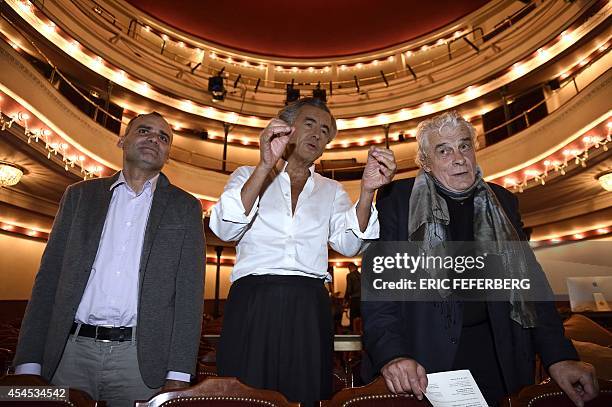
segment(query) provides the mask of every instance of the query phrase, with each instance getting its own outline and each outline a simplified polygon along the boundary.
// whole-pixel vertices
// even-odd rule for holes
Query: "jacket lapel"
[[[86,262],[85,269],[89,271],[92,267],[101,241],[101,236],[107,215],[113,193],[110,189],[111,185],[118,180],[120,172],[116,172],[113,176],[104,179],[100,187],[96,192],[96,196],[92,199],[93,203],[88,214],[87,224],[84,229],[86,234],[85,241],[88,242],[85,248],[85,252],[83,258]]]
[[[166,176],[162,173],[160,173],[155,190],[147,223],[141,256],[139,272],[140,277],[140,281],[142,284],[144,273],[146,269],[153,242],[154,242],[158,227],[165,211],[168,201],[170,193],[168,187],[170,184]]]

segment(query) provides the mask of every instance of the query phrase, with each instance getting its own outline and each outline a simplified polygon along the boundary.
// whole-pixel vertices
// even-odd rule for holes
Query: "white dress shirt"
[[[115,327],[135,327],[137,322],[138,293],[140,260],[146,227],[158,176],[145,182],[141,191],[137,194],[130,188],[121,172],[117,181],[109,188],[113,192],[95,260],[83,295],[75,316],[75,322],[93,325]]]
[[[292,214],[291,186],[288,173],[284,170],[274,178],[263,194],[257,198],[250,213],[246,215],[241,196],[241,189],[253,172],[255,167],[240,167],[231,176],[219,200],[213,207],[209,225],[212,231],[223,241],[239,241],[236,248],[236,261],[231,276],[232,282],[244,276],[271,274],[304,276],[331,280],[331,276],[327,273],[328,257],[327,245],[345,256],[355,256],[365,247],[364,240],[379,238],[379,227],[376,209],[372,206],[369,222],[365,231],[361,233],[356,213],[356,204],[352,204],[347,194],[340,183],[315,173],[313,164],[309,169],[311,173],[298,199],[294,214]]]
[[[159,174],[144,183],[142,190],[138,194],[130,188],[121,172],[117,180],[111,186],[112,195],[96,256],[87,284],[75,316],[75,322],[92,325],[112,327],[136,327],[139,292],[139,272],[141,255],[148,218]],[[15,374],[40,374],[41,370],[40,364],[28,363],[16,366]],[[170,371],[166,378],[190,382],[190,374]]]

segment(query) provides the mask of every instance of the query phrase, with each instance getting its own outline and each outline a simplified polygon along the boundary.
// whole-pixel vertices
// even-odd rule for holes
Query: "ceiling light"
[[[23,170],[16,165],[5,161],[0,161],[0,186],[12,186],[17,184],[20,180],[23,174]]]
[[[598,175],[597,178],[599,182],[602,187],[603,188],[608,191],[612,191],[612,171],[608,171],[608,172]]]

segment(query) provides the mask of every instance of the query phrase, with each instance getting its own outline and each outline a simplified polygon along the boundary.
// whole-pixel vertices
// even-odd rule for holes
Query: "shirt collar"
[[[311,178],[314,174],[315,170],[315,164],[312,164],[309,168]],[[288,161],[284,160],[283,161],[284,163],[282,168],[281,173],[284,172],[288,164]]]
[[[159,177],[159,172],[154,177],[146,181],[143,186],[141,193],[145,192],[150,198],[155,191],[157,185],[157,181]],[[123,171],[121,171],[117,180],[110,186],[109,190],[114,190],[114,188],[120,185],[124,184],[130,191],[134,192],[128,185],[124,176]],[[139,193],[135,195],[140,195]]]

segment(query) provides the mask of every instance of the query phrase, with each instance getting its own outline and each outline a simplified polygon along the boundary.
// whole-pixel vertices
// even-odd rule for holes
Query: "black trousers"
[[[483,322],[470,326],[465,326],[462,328],[460,341],[452,370],[466,369],[470,370],[488,405],[491,406],[498,406],[499,401],[508,393],[505,388],[501,369],[497,357],[492,333],[490,324],[488,319]]]
[[[298,276],[264,275],[243,277],[233,283],[225,306],[223,325],[217,355],[217,368],[220,376],[234,376],[244,383],[254,387],[279,391],[291,401],[301,402],[305,406],[317,406],[319,400],[330,398],[332,393],[333,343],[333,330],[330,299],[322,280]]]

